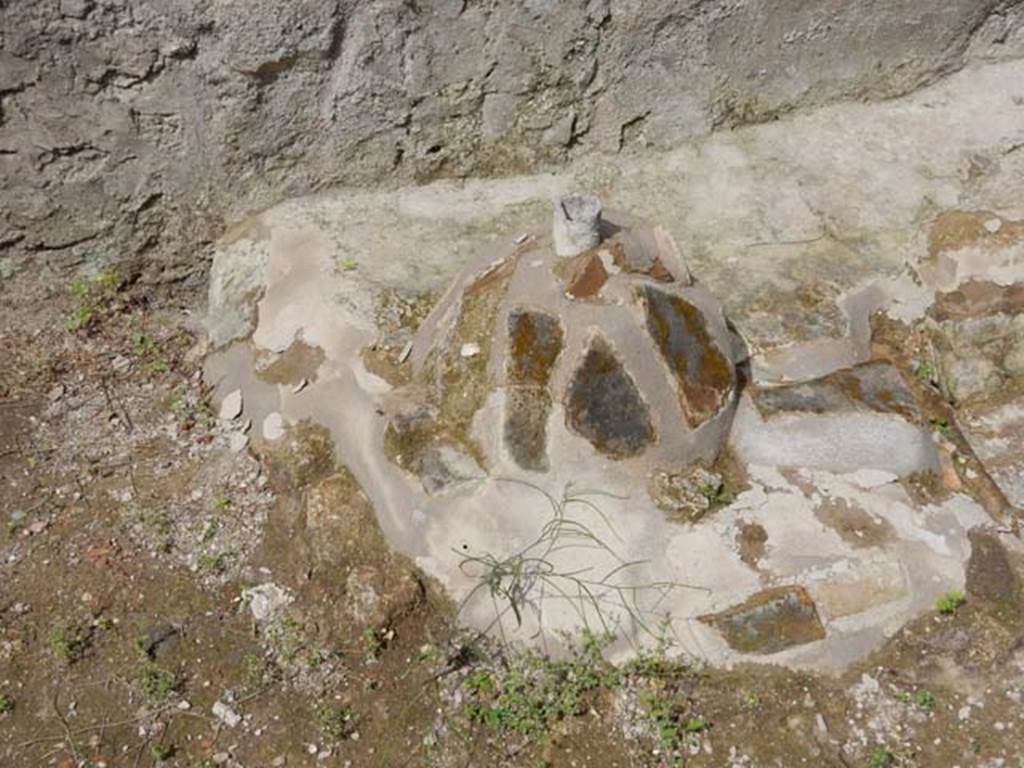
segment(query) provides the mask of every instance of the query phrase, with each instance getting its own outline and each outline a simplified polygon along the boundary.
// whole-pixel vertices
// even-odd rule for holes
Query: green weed
[[[939,597],[936,602],[936,610],[943,615],[953,615],[966,601],[966,597],[962,591],[955,590],[946,593]]]

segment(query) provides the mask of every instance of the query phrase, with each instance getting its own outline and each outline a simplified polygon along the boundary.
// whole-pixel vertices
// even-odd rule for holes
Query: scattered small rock
[[[228,421],[236,419],[241,415],[243,407],[242,392],[238,388],[228,394],[222,401],[219,413],[219,418]]]
[[[285,424],[283,416],[277,412],[272,412],[265,417],[263,424],[263,435],[266,440],[271,441],[276,441],[283,437],[285,433]]]
[[[247,603],[255,620],[259,622],[264,622],[269,620],[281,609],[294,601],[293,596],[286,590],[273,583],[269,582],[243,591],[242,596]]]
[[[230,728],[238,727],[243,718],[227,705],[221,701],[217,701],[212,708],[212,713],[223,723]]]

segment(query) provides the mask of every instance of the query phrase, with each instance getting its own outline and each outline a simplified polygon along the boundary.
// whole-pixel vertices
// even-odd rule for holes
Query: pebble
[[[292,393],[297,394],[304,390],[308,386],[309,382],[308,379],[303,378],[296,384],[292,388]]]
[[[221,403],[219,414],[219,419],[231,421],[237,418],[241,415],[243,406],[242,394],[241,390],[237,389],[225,396]]]
[[[212,708],[212,713],[222,722],[229,727],[233,728],[240,724],[243,719],[235,711],[221,701],[217,701]]]
[[[987,231],[992,234],[999,232],[1002,227],[1002,223],[1001,219],[997,218],[987,220],[984,224],[984,226]]]
[[[471,358],[480,354],[481,350],[480,345],[476,343],[471,342],[469,343],[463,344],[460,350],[460,356],[464,358]]]
[[[275,441],[283,437],[285,430],[285,425],[283,417],[279,412],[272,412],[265,417],[263,424],[263,435],[266,440]]]

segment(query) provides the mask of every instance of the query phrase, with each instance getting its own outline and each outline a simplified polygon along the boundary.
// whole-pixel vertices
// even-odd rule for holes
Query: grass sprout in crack
[[[624,499],[599,490],[577,490],[569,483],[558,497],[526,481],[502,478],[534,489],[551,507],[551,516],[527,544],[510,554],[460,552],[459,569],[477,583],[459,605],[460,615],[472,600],[482,593],[488,594],[494,609],[494,618],[481,634],[488,634],[497,626],[504,641],[504,620],[511,615],[517,628],[522,628],[527,613],[532,613],[540,628],[547,601],[560,601],[570,606],[578,619],[580,628],[588,633],[613,634],[628,619],[643,634],[657,640],[661,636],[657,629],[667,619],[657,608],[674,589],[687,589],[707,592],[707,588],[670,581],[644,581],[638,572],[649,561],[623,559],[594,529],[572,514],[575,510],[589,510],[597,515],[615,538],[619,538],[599,503],[602,498]],[[569,550],[575,550],[574,563],[580,563],[580,553],[592,552],[594,563],[566,569],[557,564]]]

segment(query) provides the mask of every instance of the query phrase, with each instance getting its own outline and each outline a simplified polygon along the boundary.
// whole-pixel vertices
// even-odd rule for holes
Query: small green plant
[[[201,571],[215,575],[222,575],[227,572],[234,557],[234,552],[226,551],[215,554],[209,554],[205,553],[200,555],[197,560],[197,566]]]
[[[371,627],[365,627],[361,634],[363,645],[366,655],[372,658],[376,658],[384,648],[386,643],[385,634]]]
[[[222,494],[218,494],[213,497],[214,507],[221,512],[227,512],[232,506],[232,500],[227,496]]]
[[[924,360],[919,360],[914,369],[914,374],[917,379],[926,384],[931,384],[937,382],[938,378],[937,372],[935,367],[930,361]]]
[[[529,737],[538,737],[546,733],[553,724],[586,711],[590,700],[601,690],[610,690],[621,686],[622,673],[602,657],[602,649],[609,638],[586,635],[581,645],[574,648],[567,659],[555,660],[530,652],[512,659],[501,669],[478,669],[466,678],[463,685],[468,694],[464,712],[470,721],[502,731]]]
[[[100,274],[91,281],[75,280],[68,289],[72,300],[72,308],[66,320],[66,326],[69,331],[75,332],[89,328],[97,321],[102,314],[108,311],[116,298],[122,283],[117,271],[109,270]]]
[[[348,272],[355,271],[358,267],[358,261],[353,258],[347,258],[342,261],[342,267],[343,271]]]
[[[930,711],[934,708],[936,702],[934,694],[931,691],[924,689],[915,692],[913,699],[913,703],[919,708]]]
[[[270,660],[261,655],[253,653],[248,653],[243,656],[242,661],[243,676],[246,686],[251,689],[257,689],[276,681],[278,677],[278,669]]]
[[[955,590],[946,593],[939,597],[936,602],[936,609],[940,614],[949,616],[955,614],[960,607],[966,602],[966,597],[962,591]]]
[[[930,423],[933,428],[945,437],[950,437],[953,433],[953,429],[949,421],[944,417],[934,417],[930,419]]]
[[[180,684],[178,676],[162,667],[153,660],[146,658],[141,663],[137,671],[137,678],[142,692],[151,704],[160,704],[164,702],[176,691]]]
[[[0,715],[6,715],[13,711],[15,707],[15,702],[13,698],[6,694],[0,694]]]
[[[134,333],[131,338],[133,355],[143,361],[147,373],[165,373],[170,369],[166,360],[162,357],[159,345],[148,335],[141,333]]]
[[[85,655],[92,643],[92,629],[87,624],[80,622],[66,621],[56,624],[51,630],[48,641],[49,649],[53,656],[66,665],[71,665],[77,662]]]
[[[314,721],[322,739],[330,744],[337,744],[351,737],[355,730],[356,717],[350,708],[341,704],[332,701],[322,700],[315,705],[313,712]]]
[[[887,749],[883,747],[878,747],[872,753],[869,759],[868,768],[892,768],[895,764],[895,759],[893,754]]]
[[[153,757],[158,762],[167,760],[174,756],[176,750],[173,744],[152,744],[150,750]]]

